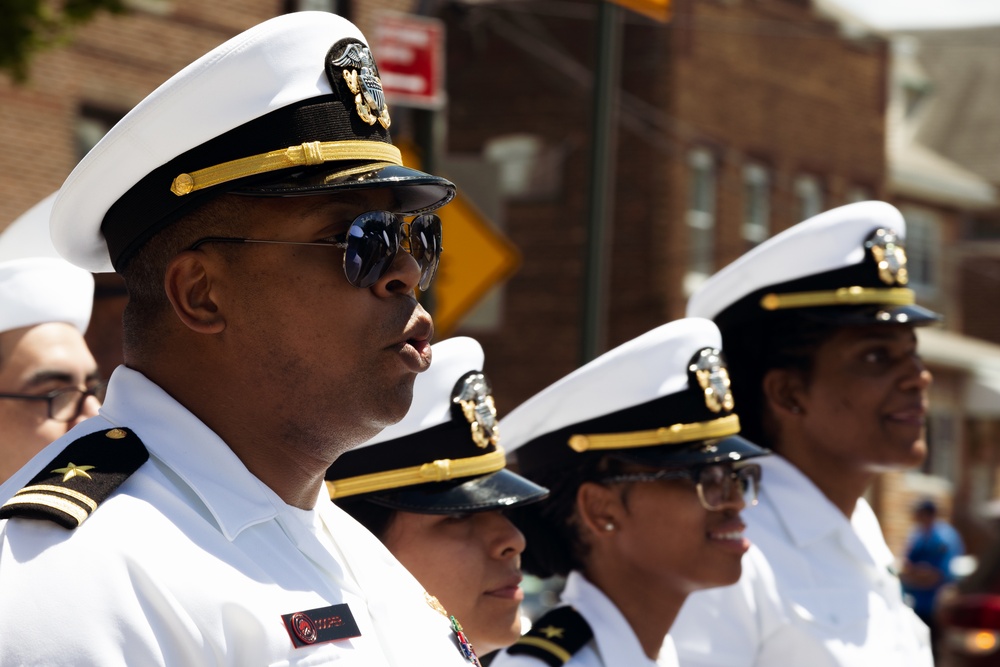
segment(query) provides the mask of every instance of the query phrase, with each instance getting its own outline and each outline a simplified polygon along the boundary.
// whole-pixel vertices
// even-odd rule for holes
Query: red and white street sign
[[[376,18],[375,37],[372,45],[386,99],[393,104],[429,109],[441,109],[445,101],[443,74],[444,42],[444,24],[439,19],[399,13],[383,13]]]

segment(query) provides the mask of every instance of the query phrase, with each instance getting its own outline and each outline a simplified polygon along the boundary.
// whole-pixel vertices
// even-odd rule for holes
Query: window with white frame
[[[348,8],[350,4],[349,0],[285,0],[285,13],[301,11],[321,11],[325,12],[338,13],[344,16],[348,16]]]
[[[714,155],[705,148],[697,148],[690,151],[688,155],[689,187],[688,209],[686,218],[688,237],[687,270],[684,280],[684,288],[686,296],[692,294],[702,282],[710,276],[714,268],[714,244],[716,209],[716,167]]]
[[[901,208],[906,224],[905,250],[906,249],[909,286],[921,296],[928,297],[936,294],[940,280],[938,266],[940,259],[941,235],[941,218],[934,210],[916,206],[906,206]]]
[[[797,204],[798,221],[802,221],[820,213],[824,210],[824,193],[820,181],[816,176],[804,174],[796,177],[794,184],[794,192]]]
[[[77,159],[82,159],[124,115],[124,113],[113,109],[84,104],[78,111],[74,124],[74,131],[77,155]]]
[[[925,459],[922,470],[926,474],[932,475],[957,483],[956,455],[955,450],[957,438],[957,421],[951,412],[940,410],[933,410],[928,416],[925,436],[928,449],[928,455]]]
[[[742,229],[742,236],[748,248],[754,247],[768,238],[770,234],[770,202],[771,180],[769,171],[763,166],[759,164],[746,164],[743,170],[744,211]]]
[[[854,203],[873,200],[874,196],[872,192],[868,187],[860,185],[853,185],[846,191],[846,203]]]

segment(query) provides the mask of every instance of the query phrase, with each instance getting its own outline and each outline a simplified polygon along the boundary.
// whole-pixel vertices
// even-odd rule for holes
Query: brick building
[[[9,158],[0,165],[0,227],[58,187],[83,153],[120,116],[181,67],[243,29],[285,11],[313,8],[341,11],[371,37],[381,11],[418,11],[441,18],[447,29],[447,109],[436,117],[440,168],[486,212],[522,252],[521,269],[456,330],[482,341],[501,414],[580,364],[590,165],[597,8],[591,0],[298,0],[225,0],[208,4],[186,0],[129,0],[128,15],[101,18],[79,30],[69,47],[41,54],[32,65],[29,83],[17,87],[0,74],[0,142]],[[683,314],[687,296],[699,281],[760,241],[821,210],[852,201],[876,197],[925,206],[927,200],[894,188],[886,155],[890,52],[887,40],[869,33],[844,34],[837,23],[816,13],[808,0],[674,0],[672,21],[665,25],[622,10],[622,34],[613,176],[613,224],[607,232],[608,268],[602,350]],[[109,296],[98,300],[89,340],[106,371],[119,359],[121,294],[114,276],[100,276]],[[909,497],[904,480],[891,478],[871,496],[896,550],[907,525],[902,518]],[[931,202],[942,215],[940,244],[956,239],[969,218],[960,207]],[[393,137],[412,140],[426,116],[393,107]],[[942,373],[943,406],[964,392],[963,378]],[[931,308],[952,308],[946,292],[927,296]],[[973,430],[988,440],[991,427],[978,425]]]
[[[672,21],[665,25],[624,12],[613,224],[610,247],[606,349],[659,324],[683,315],[688,289],[754,244],[810,214],[847,201],[880,195],[885,172],[886,43],[876,38],[843,39],[834,23],[819,18],[804,1],[774,0],[733,3],[676,1]],[[454,3],[441,14],[448,24],[449,153],[488,155],[493,147],[513,138],[535,140],[537,154],[560,156],[535,166],[557,171],[554,186],[510,195],[504,216],[507,232],[524,254],[523,268],[505,287],[503,324],[494,331],[469,330],[483,340],[503,410],[574,368],[580,359],[581,297],[589,164],[592,73],[595,59],[596,7],[590,2]]]
[[[912,226],[913,266],[919,301],[945,314],[954,332],[963,332],[965,302],[956,298],[956,268],[945,251],[960,241],[969,225],[997,207],[993,187],[921,145],[895,143],[894,112],[912,110],[906,76],[897,81],[890,38],[828,20],[804,0],[675,0],[669,25],[624,12],[612,223],[609,237],[605,350],[683,312],[687,296],[699,281],[764,239],[813,214],[852,201],[875,198],[896,202]],[[483,341],[501,412],[577,366],[580,360],[592,99],[595,66],[597,9],[591,2],[447,2],[449,78],[448,151],[504,163],[504,146],[521,145],[513,160],[536,186],[508,191],[503,217],[505,231],[525,255],[522,270],[503,287],[503,315],[493,328],[476,325],[459,329]],[[993,491],[997,458],[989,444],[997,424],[967,405],[977,363],[996,358],[999,349],[943,330],[922,337],[937,379],[932,393],[932,454],[923,472],[887,474],[871,491],[870,500],[885,524],[888,543],[899,554],[911,523],[908,509],[917,497],[934,494],[946,509],[954,502],[972,537],[972,505]],[[535,162],[524,165],[523,146],[531,144]]]

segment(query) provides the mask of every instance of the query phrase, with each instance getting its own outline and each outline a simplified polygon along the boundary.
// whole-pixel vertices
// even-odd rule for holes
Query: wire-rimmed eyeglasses
[[[704,508],[710,511],[718,511],[733,504],[734,489],[738,488],[744,503],[751,506],[756,504],[761,472],[759,464],[747,463],[735,467],[730,463],[716,463],[683,468],[665,469],[653,472],[624,473],[600,479],[601,483],[651,482],[676,479],[689,479],[696,484],[699,501]]]
[[[0,393],[0,399],[8,399],[34,401],[45,401],[47,405],[47,415],[49,419],[67,423],[74,421],[83,411],[87,397],[94,396],[98,401],[103,402],[106,392],[107,383],[100,382],[83,389],[76,387],[67,387],[51,391],[40,395],[13,393]]]

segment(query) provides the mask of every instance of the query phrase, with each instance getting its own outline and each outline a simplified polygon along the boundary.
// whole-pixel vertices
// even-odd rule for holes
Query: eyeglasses
[[[206,243],[258,243],[269,244],[334,247],[344,249],[343,267],[348,281],[356,288],[369,288],[387,273],[401,247],[415,257],[421,272],[418,287],[423,291],[428,289],[436,273],[442,251],[442,230],[440,218],[432,213],[416,216],[410,223],[403,222],[401,216],[387,211],[368,211],[355,218],[346,233],[333,237],[333,241],[300,242],[226,237],[206,237],[198,240],[187,249],[194,250]]]
[[[0,399],[10,399],[47,402],[47,415],[49,419],[67,423],[75,420],[82,412],[87,397],[94,396],[99,402],[103,402],[106,394],[107,383],[102,382],[84,389],[69,387],[55,390],[41,395],[6,393],[0,393]]]
[[[749,463],[735,468],[730,464],[725,464],[710,464],[681,469],[668,469],[645,473],[641,472],[620,474],[602,479],[601,483],[650,482],[675,479],[689,479],[695,483],[700,503],[708,511],[718,511],[733,503],[733,490],[737,487],[746,505],[756,505],[761,472],[760,465]]]

